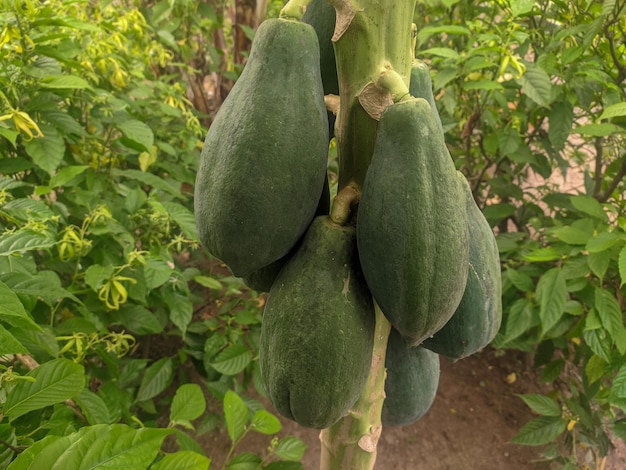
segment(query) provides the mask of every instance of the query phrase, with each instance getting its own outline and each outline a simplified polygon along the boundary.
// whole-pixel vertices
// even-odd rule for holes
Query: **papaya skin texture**
[[[461,300],[466,282],[469,256],[467,219],[463,189],[457,177],[455,168],[429,103],[425,99],[417,98],[390,105],[381,115],[374,154],[364,183],[357,219],[357,236],[360,261],[368,285],[375,299],[392,326],[416,345],[437,332],[453,315]]]
[[[439,355],[420,346],[410,347],[403,338],[396,330],[392,328],[388,341],[385,364],[387,371],[387,377],[385,383],[385,400],[382,411],[382,426],[393,426],[410,424],[420,419],[430,408],[434,402],[439,382],[440,372],[440,360]]]
[[[281,269],[286,263],[290,256],[297,248],[300,243],[297,243],[288,254],[271,264],[251,273],[243,279],[246,286],[259,292],[268,292]],[[328,177],[326,176],[321,196],[316,211],[315,216],[328,215],[330,210],[330,189]]]
[[[488,345],[493,339],[500,328],[502,317],[502,295],[500,259],[496,239],[488,222],[474,200],[471,189],[465,177],[459,172],[458,176],[464,187],[467,204],[468,221],[470,241],[469,246],[470,252],[468,278],[462,300],[454,315],[443,328],[432,337],[424,341],[423,346],[453,360],[457,360],[473,354]]]
[[[320,76],[318,39],[313,28],[303,23],[281,19],[271,19],[263,22],[257,31],[248,61],[240,77],[219,110],[207,134],[201,155],[195,189],[195,216],[200,239],[210,253],[224,262],[236,276],[243,277],[276,261],[287,254],[303,234],[314,216],[326,176],[328,145],[328,121]]]
[[[354,228],[336,225],[326,216],[320,216],[313,221],[298,249],[280,272],[270,290],[263,317],[259,347],[259,366],[265,389],[271,402],[280,414],[306,427],[321,429],[329,427],[340,419],[356,402],[366,382],[371,362],[375,324],[375,315],[373,302],[359,268]]]

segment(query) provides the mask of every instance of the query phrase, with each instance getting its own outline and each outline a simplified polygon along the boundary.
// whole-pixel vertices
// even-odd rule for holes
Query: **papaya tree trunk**
[[[397,88],[407,90],[414,51],[412,23],[416,0],[329,0],[337,12],[336,30],[333,39],[339,79],[340,103],[336,131],[339,165],[339,186],[331,217],[340,223],[348,218],[346,212],[355,208],[373,152],[379,115],[386,106],[399,97],[395,96]],[[321,470],[365,470],[374,468],[378,439],[382,430],[381,413],[384,400],[385,356],[390,324],[376,306],[376,330],[372,365],[367,383],[358,401],[351,411],[335,425],[321,432]],[[399,87],[380,77],[389,72],[399,83]],[[345,204],[347,198],[351,203]]]

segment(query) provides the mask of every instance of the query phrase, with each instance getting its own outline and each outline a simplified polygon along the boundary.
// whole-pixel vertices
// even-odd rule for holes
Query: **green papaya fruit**
[[[386,397],[382,408],[382,426],[393,426],[410,424],[421,418],[430,408],[434,401],[439,383],[440,371],[440,364],[439,355],[420,346],[411,347],[397,331],[392,328],[388,341],[385,363],[387,374],[384,388]]]
[[[302,21],[313,26],[318,37],[320,52],[320,65],[324,94],[326,95],[330,94],[339,95],[339,86],[336,62],[333,44],[331,40],[334,32],[336,20],[336,9],[326,0],[313,0],[308,4],[302,19]],[[336,117],[332,112],[328,111],[329,127],[329,136],[331,139],[334,135],[334,125]]]
[[[242,279],[246,286],[259,292],[268,292],[280,270],[289,258],[292,252],[298,247],[297,243],[292,250],[285,256],[267,266],[251,273]],[[317,216],[330,214],[330,190],[328,176],[325,180],[321,196],[315,214]]]
[[[469,356],[483,348],[491,342],[499,330],[502,318],[502,303],[501,268],[498,247],[493,231],[474,199],[468,182],[462,174],[457,173],[463,184],[467,209],[469,233],[469,268],[467,281],[462,300],[455,313],[445,326],[432,337],[425,340],[422,346],[454,360]]]
[[[270,290],[263,316],[259,346],[259,363],[261,376],[269,399],[280,414],[306,427],[321,429],[330,426],[340,419],[356,402],[367,379],[371,363],[375,323],[373,302],[359,267],[354,227],[335,225],[328,216],[321,216],[314,219],[297,250],[279,273]]]
[[[248,61],[240,77],[219,110],[207,134],[201,154],[195,189],[195,216],[200,239],[210,253],[224,262],[236,276],[243,277],[276,261],[287,254],[304,232],[313,218],[322,190],[326,173],[328,146],[328,125],[320,74],[318,39],[312,26],[296,21],[281,19],[268,19],[261,24],[254,39]]]
[[[461,300],[467,277],[469,251],[467,219],[463,188],[427,100],[416,98],[388,106],[381,115],[372,160],[364,181],[357,219],[357,238],[361,265],[369,288],[385,316],[400,333],[418,344],[438,331],[453,315]]]
[[[443,134],[443,129],[440,117],[433,94],[432,82],[428,66],[422,61],[418,59],[414,59],[411,70],[409,86],[410,95],[416,98],[424,98],[430,105],[438,125]]]

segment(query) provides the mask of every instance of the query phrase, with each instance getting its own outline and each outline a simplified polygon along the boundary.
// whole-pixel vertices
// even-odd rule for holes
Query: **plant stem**
[[[340,105],[337,128],[337,138],[339,161],[339,190],[352,182],[359,189],[362,185],[372,155],[376,139],[377,121],[370,117],[359,102],[359,95],[367,85],[378,81],[382,68],[388,65],[401,76],[408,88],[413,55],[412,50],[412,24],[416,0],[328,0],[335,6],[337,13],[337,26],[335,35],[346,27],[340,37],[335,40],[334,45],[340,89]],[[351,22],[349,13],[355,14]]]
[[[378,440],[382,431],[381,413],[384,400],[385,364],[386,347],[391,326],[376,304],[376,326],[371,369],[367,382],[357,402],[350,412],[337,423],[329,428],[322,430],[320,434],[321,446],[320,470],[364,470],[373,469],[376,459],[376,449]]]

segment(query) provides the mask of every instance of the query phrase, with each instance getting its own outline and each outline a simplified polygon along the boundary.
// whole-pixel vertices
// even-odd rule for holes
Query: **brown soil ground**
[[[555,468],[539,460],[540,449],[511,444],[510,440],[524,423],[534,418],[531,412],[515,394],[539,392],[537,377],[525,363],[523,355],[510,351],[499,354],[490,349],[454,363],[442,359],[442,372],[437,396],[431,409],[422,419],[412,425],[384,429],[378,447],[377,470],[536,470]],[[284,427],[279,436],[291,435],[301,438],[308,446],[303,462],[306,470],[319,469],[319,431],[302,428],[287,419],[281,419]],[[220,468],[229,444],[227,434],[223,432],[213,432],[199,439],[213,461],[213,468]],[[269,437],[250,432],[241,444],[237,452],[250,451],[262,454],[269,444]],[[617,455],[614,450],[604,470],[626,469],[626,454]],[[277,413],[267,401],[260,398],[270,411]]]

